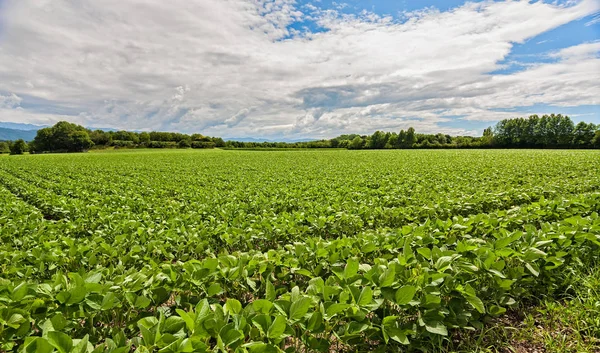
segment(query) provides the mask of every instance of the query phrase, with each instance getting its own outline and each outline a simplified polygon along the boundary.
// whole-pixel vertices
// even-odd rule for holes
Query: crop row
[[[594,151],[349,151],[287,152],[175,151],[125,153],[27,156],[0,160],[0,351],[51,352],[173,352],[214,351],[229,352],[426,350],[449,341],[455,330],[481,330],[489,320],[539,295],[554,297],[569,291],[572,273],[598,260],[600,243],[600,159]]]
[[[127,270],[121,265],[101,267],[96,271],[64,274],[57,272],[50,281],[34,283],[3,281],[0,298],[7,306],[0,316],[14,327],[4,328],[4,334],[24,334],[26,330],[57,331],[71,337],[81,337],[85,331],[90,342],[99,343],[99,337],[115,336],[112,341],[129,346],[166,349],[173,344],[180,349],[200,350],[222,346],[253,351],[298,345],[319,351],[334,337],[342,343],[369,349],[382,342],[403,344],[446,336],[448,328],[481,328],[484,315],[500,315],[518,299],[552,290],[557,273],[596,255],[600,244],[600,220],[597,213],[600,194],[590,194],[571,201],[545,201],[525,209],[424,224],[404,227],[398,231],[368,232],[358,237],[330,241],[314,239],[266,252],[237,253],[199,260],[152,263],[140,270]],[[544,215],[558,216],[560,212],[569,217],[553,223],[539,223]],[[97,351],[111,351],[111,341],[105,341]],[[151,261],[148,252],[129,255]],[[525,223],[523,230],[508,230]],[[39,262],[55,263],[54,259],[46,259]],[[63,324],[49,323],[64,318]]]
[[[307,237],[316,236],[326,239],[359,234],[365,229],[392,228],[429,219],[447,219],[454,216],[489,212],[494,209],[507,209],[514,206],[537,201],[546,197],[552,197],[555,193],[538,190],[507,192],[500,194],[487,194],[478,202],[467,202],[460,200],[442,202],[424,206],[419,202],[401,207],[362,207],[356,210],[344,210],[345,203],[338,208],[327,205],[310,213],[298,211],[291,212],[248,214],[234,202],[222,205],[210,214],[206,211],[202,211],[203,207],[215,207],[189,201],[182,203],[172,201],[161,204],[147,195],[112,195],[96,194],[80,190],[76,183],[68,184],[69,196],[55,194],[50,188],[39,187],[0,170],[0,183],[24,200],[39,209],[47,220],[62,221],[57,227],[47,226],[45,232],[54,228],[61,232],[71,233],[74,238],[95,234],[112,238],[137,233],[141,227],[144,233],[155,233],[175,236],[182,233],[190,235],[189,239],[194,239],[196,235],[204,240],[208,239],[210,248],[225,248],[231,251],[255,249],[266,250]],[[599,189],[596,185],[561,190],[563,195],[578,191],[588,192]],[[63,180],[60,185],[68,185]]]

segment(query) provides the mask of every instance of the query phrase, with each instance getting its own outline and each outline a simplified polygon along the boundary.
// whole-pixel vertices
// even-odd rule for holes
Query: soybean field
[[[77,353],[172,352],[443,352],[466,349],[463,343],[476,336],[482,352],[501,348],[485,345],[487,329],[542,301],[561,303],[575,292],[582,274],[600,269],[600,151],[551,150],[391,150],[369,151],[325,150],[273,151],[201,150],[143,150],[65,154],[0,156],[0,351]],[[576,330],[591,352],[600,347],[600,318]],[[584,311],[600,317],[600,299]]]

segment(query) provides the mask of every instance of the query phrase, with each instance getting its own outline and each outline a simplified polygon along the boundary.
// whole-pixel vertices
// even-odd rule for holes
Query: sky
[[[478,135],[501,119],[547,113],[568,114],[573,120],[600,123],[600,0],[534,1],[384,0],[65,0],[0,0],[0,121],[48,125],[64,119],[86,126],[144,131],[173,131],[225,137],[248,137],[284,140],[333,137],[346,133],[370,134],[377,130],[392,131],[414,127],[418,132],[460,135]]]

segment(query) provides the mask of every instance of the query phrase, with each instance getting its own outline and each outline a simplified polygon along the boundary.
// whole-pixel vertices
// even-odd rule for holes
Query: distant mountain
[[[11,122],[0,122],[0,141],[5,140],[10,140],[23,139],[30,142],[35,137],[37,130],[51,126],[49,125],[39,125]],[[305,138],[301,139],[286,139],[288,138],[276,139],[258,138],[250,137],[232,137],[223,139],[226,141],[253,142],[257,143],[268,142],[284,142],[288,143],[301,142],[317,141],[318,139]],[[90,130],[101,130],[105,132],[114,132],[119,131],[119,129],[100,127],[85,127]],[[135,130],[129,130],[127,131],[142,132]],[[16,135],[18,137],[11,138]]]
[[[0,127],[0,141],[5,141],[22,139],[26,141],[31,141],[36,137],[37,130],[26,130],[12,129]]]
[[[86,129],[94,131],[97,130],[101,130],[105,132],[115,132],[120,131],[122,130],[111,128],[93,127],[86,127]],[[125,130],[128,131],[138,132],[140,131],[132,130]]]
[[[24,130],[29,131],[34,130],[38,130],[45,127],[48,127],[48,125],[38,125],[21,123],[9,122],[0,122],[0,128],[3,128],[17,130]]]

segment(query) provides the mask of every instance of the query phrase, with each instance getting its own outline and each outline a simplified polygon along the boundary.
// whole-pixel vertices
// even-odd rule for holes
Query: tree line
[[[427,134],[417,133],[413,127],[397,132],[389,132],[377,131],[371,135],[346,134],[327,140],[300,142],[255,142],[225,141],[219,137],[210,137],[199,134],[187,134],[168,132],[142,132],[90,130],[76,124],[62,121],[51,127],[38,130],[35,138],[29,145],[22,140],[11,142],[0,142],[0,153],[22,154],[27,151],[31,153],[56,152],[80,152],[95,148],[220,148],[243,149],[268,148],[276,149],[295,148],[335,148],[358,149],[408,149],[433,148],[600,148],[600,125],[582,122],[576,124],[567,116],[551,114],[542,116],[532,115],[527,118],[515,118],[502,120],[493,127],[486,128],[481,137],[465,136],[451,136],[447,134]]]
[[[352,149],[400,149],[423,148],[586,148],[600,148],[600,126],[592,123],[580,122],[576,126],[568,116],[551,114],[542,116],[532,115],[527,118],[520,118],[506,119],[499,122],[493,127],[485,129],[482,136],[478,137],[464,136],[452,136],[440,133],[436,134],[417,134],[413,128],[402,130],[398,133],[378,131],[371,135],[343,135],[331,140],[331,147],[338,147]]]
[[[60,121],[53,126],[38,130],[35,139],[28,144],[21,140],[10,142],[0,142],[0,153],[22,154],[27,151],[31,153],[58,152],[83,152],[93,148],[106,148],[110,147],[119,148],[206,148],[225,147],[225,141],[219,137],[210,137],[199,134],[190,135],[170,132],[147,132],[113,131],[93,130],[87,129],[82,126],[64,121]]]

